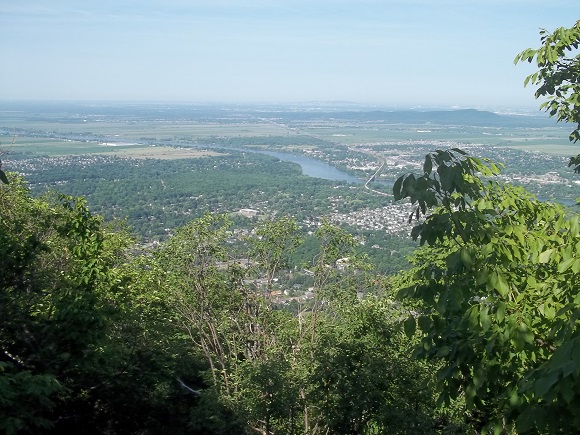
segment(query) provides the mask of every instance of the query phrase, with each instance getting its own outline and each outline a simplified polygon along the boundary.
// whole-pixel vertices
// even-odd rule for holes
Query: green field
[[[47,156],[72,155],[94,153],[106,153],[111,151],[105,147],[94,142],[90,142],[77,140],[67,140],[52,138],[25,136],[12,136],[14,137],[2,138],[2,148],[6,153],[10,151],[38,156]]]
[[[27,136],[18,136],[11,138],[7,145],[2,145],[1,149],[6,153],[11,152],[17,153],[22,156],[38,157],[42,156],[51,157],[70,155],[99,154],[121,157],[136,158],[149,158],[166,159],[193,158],[205,156],[216,156],[224,154],[214,151],[165,146],[154,146],[146,144],[109,145],[105,144],[100,144],[94,141],[67,140],[56,138],[43,138]]]
[[[175,114],[165,107],[149,106],[111,106],[110,113],[106,107],[79,107],[50,111],[43,106],[22,110],[0,110],[0,150],[6,152],[13,151],[26,155],[47,156],[85,154],[161,155],[165,158],[181,158],[183,153],[173,151],[174,147],[198,144],[281,149],[292,152],[317,149],[381,143],[397,145],[403,144],[448,143],[454,146],[479,144],[542,152],[547,154],[568,156],[576,153],[576,149],[568,140],[569,126],[544,121],[535,126],[519,127],[515,124],[493,126],[464,123],[398,122],[386,122],[362,118],[355,112],[351,118],[343,113],[335,118],[333,113],[314,115],[283,111],[266,113],[240,108],[201,110],[174,109]],[[173,146],[163,151],[148,149],[151,144]],[[103,147],[103,143],[116,145]]]
[[[330,126],[308,127],[301,129],[303,133],[311,134],[324,139],[346,145],[353,145],[384,142],[430,141],[439,142],[449,141],[466,144],[476,144],[515,148],[530,151],[540,151],[548,154],[567,155],[574,152],[574,146],[568,139],[569,131],[563,127],[557,127],[537,129],[506,128],[496,129],[481,127],[465,127],[410,125],[388,125],[360,126]]]
[[[71,128],[64,132],[62,127],[60,135],[78,136],[78,139],[65,139],[58,137],[44,137],[16,134],[0,136],[0,146],[2,150],[42,156],[70,155],[95,153],[102,154],[141,154],[138,150],[150,148],[148,144],[141,144],[137,141],[157,141],[165,143],[173,143],[178,146],[185,141],[207,141],[209,146],[217,138],[246,138],[275,136],[288,138],[283,149],[296,151],[317,148],[313,145],[292,143],[292,138],[299,134],[303,137],[308,136],[347,146],[375,143],[440,142],[448,141],[463,144],[474,144],[489,145],[568,156],[577,153],[577,147],[568,140],[568,132],[561,128],[547,128],[540,131],[528,131],[520,129],[505,130],[500,133],[490,133],[484,129],[468,128],[432,128],[428,130],[420,126],[379,126],[359,128],[334,126],[330,125],[324,128],[306,128],[290,130],[268,124],[238,125],[191,125],[162,126],[150,125],[136,129],[126,126],[112,124],[99,126],[90,130],[90,139],[83,140],[79,135],[85,134],[89,137],[89,132],[77,133]],[[114,146],[104,146],[91,138],[98,135],[105,143],[119,143]],[[253,145],[253,147],[268,149],[268,144]],[[163,154],[159,151],[147,151],[146,154]]]

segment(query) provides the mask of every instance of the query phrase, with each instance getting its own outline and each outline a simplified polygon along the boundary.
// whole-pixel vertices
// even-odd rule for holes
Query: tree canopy
[[[572,142],[580,141],[580,55],[577,50],[580,45],[580,19],[571,28],[561,27],[551,32],[544,29],[540,29],[540,40],[542,45],[536,49],[528,48],[517,55],[514,62],[517,63],[526,61],[530,63],[535,62],[539,70],[525,78],[524,85],[532,84],[538,86],[534,96],[538,99],[545,98],[540,107],[560,121],[576,124],[570,136]],[[569,166],[574,166],[575,173],[580,173],[580,154],[570,159]]]
[[[404,323],[406,332],[414,336],[417,327],[423,337],[414,354],[444,362],[438,373],[441,403],[463,396],[479,429],[527,431],[533,429],[541,433],[576,432],[580,427],[579,411],[580,397],[580,330],[578,323],[580,308],[580,221],[578,215],[554,203],[540,201],[520,188],[501,183],[493,178],[500,171],[496,165],[470,156],[459,150],[440,150],[426,156],[422,175],[403,176],[393,185],[396,198],[408,198],[419,206],[411,217],[422,218],[412,230],[412,235],[426,245],[414,255],[415,267],[403,281],[398,297],[419,303]]]

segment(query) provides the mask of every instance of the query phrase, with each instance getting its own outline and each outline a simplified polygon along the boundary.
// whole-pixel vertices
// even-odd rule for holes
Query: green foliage
[[[557,120],[577,124],[570,136],[570,141],[577,142],[580,138],[580,54],[576,54],[580,43],[580,21],[578,21],[570,28],[562,27],[558,28],[551,33],[542,28],[540,32],[541,47],[537,49],[528,48],[517,55],[515,59],[515,63],[527,61],[531,63],[535,60],[539,70],[525,78],[524,85],[532,84],[539,86],[534,94],[536,98],[547,98],[540,107],[548,112],[550,116],[556,116]],[[575,173],[580,173],[580,154],[570,159],[569,166],[574,166]]]
[[[0,423],[6,432],[63,433],[125,433],[253,433],[429,433],[450,425],[436,423],[444,415],[433,404],[432,367],[408,357],[407,351],[418,338],[407,338],[398,322],[407,309],[389,299],[362,295],[386,293],[384,281],[373,275],[366,258],[357,253],[359,241],[343,229],[324,221],[316,232],[311,258],[313,298],[296,300],[296,313],[276,307],[270,293],[278,276],[287,273],[289,255],[301,241],[298,224],[290,218],[263,221],[242,246],[231,246],[231,222],[225,215],[207,214],[182,228],[156,250],[137,246],[121,226],[105,226],[100,218],[91,214],[83,200],[60,195],[33,199],[22,179],[11,178],[9,186],[0,189],[0,392]]]
[[[282,268],[288,267],[289,263],[288,258],[292,251],[303,241],[299,234],[300,229],[296,221],[286,216],[276,220],[269,220],[262,223],[255,229],[255,237],[247,239],[251,246],[249,256],[256,261],[258,272],[265,276],[267,283],[266,289],[268,293],[267,296],[269,300],[273,280],[276,273]]]
[[[208,214],[183,228],[156,253],[150,269],[166,290],[177,320],[192,345],[191,352],[203,354],[209,367],[207,373],[208,385],[200,389],[200,406],[192,413],[191,424],[197,429],[221,432],[302,433],[431,433],[437,413],[433,406],[433,393],[428,383],[431,372],[422,362],[410,360],[406,354],[411,342],[398,327],[399,308],[389,300],[356,298],[363,290],[381,284],[370,279],[368,265],[356,253],[357,240],[345,231],[326,222],[321,225],[315,235],[319,241],[319,251],[311,268],[314,274],[314,298],[300,306],[297,315],[275,308],[269,290],[273,279],[283,268],[286,257],[298,243],[296,222],[286,218],[263,222],[247,240],[247,252],[236,253],[243,258],[251,258],[254,263],[247,268],[231,257],[228,240],[230,222],[223,216]]]
[[[394,200],[409,198],[412,204],[417,203],[417,208],[409,215],[409,223],[414,217],[417,219],[426,213],[428,209],[437,206],[441,207],[440,213],[430,216],[426,222],[415,226],[410,234],[415,241],[418,237],[422,246],[425,242],[432,244],[437,240],[442,240],[452,232],[457,237],[466,239],[469,227],[465,227],[457,220],[457,216],[465,213],[470,206],[471,202],[480,197],[484,188],[483,182],[474,174],[479,173],[485,176],[497,175],[500,170],[498,166],[486,159],[481,159],[470,156],[460,149],[455,148],[446,151],[438,150],[427,155],[423,167],[423,175],[417,176],[410,174],[398,178],[393,185]]]
[[[282,354],[272,355],[267,359],[243,363],[238,373],[240,384],[236,402],[243,408],[247,417],[250,422],[262,422],[265,433],[279,432],[294,433],[299,425],[295,420],[298,413],[297,400],[299,393],[298,386],[290,361]]]
[[[98,306],[96,292],[105,279],[107,268],[101,257],[101,236],[98,220],[89,215],[82,202],[71,203],[66,200],[53,202],[31,199],[22,179],[12,178],[9,188],[0,190],[0,260],[0,345],[2,352],[2,377],[5,382],[2,392],[8,405],[4,412],[14,411],[14,415],[4,414],[6,422],[18,422],[19,429],[29,429],[36,426],[50,427],[50,410],[76,387],[75,382],[63,382],[67,378],[72,378],[85,363],[89,350],[103,334],[103,316]],[[20,390],[17,396],[10,392],[15,386]]]
[[[28,370],[19,369],[12,364],[5,362],[0,362],[0,430],[4,433],[11,435],[23,430],[39,429],[52,427],[52,422],[46,418],[46,413],[52,409],[55,405],[51,397],[56,393],[62,391],[62,387],[53,375],[34,375]]]
[[[32,173],[29,177],[37,192],[49,188],[57,189],[71,195],[85,197],[93,210],[107,218],[126,218],[129,225],[135,233],[149,240],[167,237],[168,231],[187,224],[192,219],[201,217],[206,213],[230,213],[241,208],[256,208],[263,214],[274,214],[292,216],[316,216],[327,210],[331,204],[330,198],[340,193],[348,196],[347,200],[364,194],[367,205],[371,197],[358,190],[343,189],[336,191],[334,182],[302,175],[298,165],[286,162],[281,162],[270,156],[232,151],[230,155],[193,159],[169,160],[131,160],[98,156],[91,157],[92,161],[88,166],[82,158],[69,158],[70,164],[64,165],[49,161],[42,161],[43,170]]]
[[[476,171],[488,175],[496,170],[479,165],[448,166],[443,163],[453,159],[451,150],[447,159],[440,159],[435,177],[427,167],[423,184],[398,182],[398,197],[422,198],[437,190],[437,182],[445,177],[453,178],[454,184],[444,185],[429,205],[439,206],[432,210],[420,209],[427,216],[413,229],[413,234],[430,245],[417,253],[414,260],[416,266],[408,276],[408,283],[399,292],[399,298],[420,301],[419,310],[404,322],[405,330],[411,334],[418,326],[424,337],[415,355],[445,361],[438,375],[441,391],[440,400],[446,403],[463,395],[475,422],[481,426],[514,427],[523,432],[534,428],[543,433],[557,430],[578,431],[577,414],[578,388],[580,384],[579,355],[573,352],[580,333],[577,327],[580,261],[580,223],[577,215],[569,213],[556,204],[540,202],[522,189],[492,181],[485,183],[478,179]]]
[[[279,319],[286,319],[290,314],[273,312],[267,305],[269,291],[264,294],[252,286],[252,280],[246,278],[250,270],[230,256],[227,244],[228,230],[230,223],[225,216],[207,214],[179,230],[156,254],[152,267],[168,293],[175,317],[194,346],[193,352],[201,355],[207,360],[209,385],[202,393],[200,413],[192,414],[192,424],[199,429],[210,427],[219,432],[240,431],[240,426],[226,424],[241,418],[233,409],[248,409],[247,423],[261,426],[260,420],[266,418],[266,426],[270,426],[271,420],[277,418],[281,397],[278,391],[275,399],[271,397],[271,382],[278,386],[280,373],[273,369],[278,366],[268,358],[276,354],[276,327],[280,327]],[[285,253],[281,249],[292,239],[295,223],[290,221],[266,222],[257,232],[261,238],[254,241],[253,250],[256,257],[265,260],[261,269],[272,279]],[[217,418],[210,426],[204,425],[199,416],[209,412],[217,416],[231,414],[228,418]],[[274,239],[273,234],[286,235],[288,239]],[[213,409],[207,397],[215,397]]]
[[[175,377],[182,376],[193,380],[202,367],[198,361],[188,356],[175,338],[175,329],[167,324],[167,306],[138,261],[130,264],[126,249],[133,242],[123,229],[103,226],[102,220],[89,212],[83,200],[62,196],[33,199],[22,179],[10,175],[10,185],[0,190],[0,346],[0,421],[5,432],[28,431],[36,433],[74,433],[80,428],[89,433],[141,433],[143,428],[172,427],[177,434],[184,428],[187,411],[176,407],[168,407],[168,403],[183,404]],[[176,370],[177,364],[186,362],[191,369]]]
[[[255,319],[260,312],[262,301],[242,282],[245,272],[242,266],[229,257],[226,242],[230,223],[225,216],[207,214],[179,230],[176,234],[158,253],[155,267],[160,275],[158,279],[163,280],[177,315],[189,337],[205,357],[210,367],[213,386],[228,396],[232,395],[235,389],[230,377],[240,358],[252,360],[258,357],[263,351],[263,337],[259,324]]]
[[[319,340],[312,350],[313,358],[307,379],[308,397],[315,411],[313,415],[318,425],[334,433],[389,433],[398,434],[417,433],[433,433],[435,411],[433,405],[432,391],[427,383],[431,372],[419,362],[408,358],[407,352],[410,342],[397,327],[398,309],[388,300],[369,298],[343,306],[339,312],[340,318],[333,321],[327,318],[319,324]]]
[[[367,272],[372,268],[365,256],[359,255],[357,251],[358,241],[344,229],[331,224],[327,221],[323,221],[319,228],[315,231],[314,236],[319,240],[319,250],[313,261],[312,273],[314,273],[315,305],[324,305],[330,303],[342,303],[346,301],[352,302],[357,296],[357,292],[363,292],[368,281]]]

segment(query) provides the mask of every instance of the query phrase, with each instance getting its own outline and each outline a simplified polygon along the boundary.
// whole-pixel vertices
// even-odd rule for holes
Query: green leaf
[[[516,427],[518,433],[524,433],[529,431],[534,425],[534,413],[535,411],[533,407],[529,407],[524,409],[524,410],[519,416],[516,421]]]
[[[439,297],[437,301],[436,308],[438,312],[442,315],[445,315],[447,308],[448,301],[447,298],[448,292],[443,292]],[[451,293],[454,294],[456,293]]]
[[[473,266],[474,262],[471,256],[470,250],[466,247],[462,247],[460,253],[461,260],[464,266],[468,269],[469,269]]]
[[[432,170],[432,160],[430,154],[426,155],[425,160],[423,167],[423,170],[425,174],[430,174]]]
[[[498,323],[502,323],[505,317],[505,311],[506,307],[505,303],[499,303],[497,307],[496,314],[496,316]]]
[[[518,330],[518,334],[525,342],[529,344],[533,343],[534,338],[534,334],[533,333],[528,327],[525,323],[521,323],[521,324]]]
[[[580,272],[580,259],[576,259],[573,264],[572,267],[572,272],[576,274]]]
[[[404,177],[402,190],[402,194],[405,196],[409,196],[412,201],[416,201],[416,184],[417,180],[414,174],[408,174],[408,175]]]
[[[543,397],[558,380],[559,376],[559,372],[553,371],[535,381],[534,386],[534,393],[537,399]]]
[[[570,258],[558,264],[558,272],[561,273],[562,273],[569,269],[576,260],[575,258]]]
[[[546,263],[549,261],[550,257],[554,250],[555,249],[548,249],[540,254],[539,257],[538,261],[541,263]]]
[[[401,300],[414,295],[414,288],[412,287],[406,287],[408,288],[403,288],[398,291],[396,297],[396,298]]]
[[[487,278],[486,288],[489,290],[497,289],[496,288],[498,280],[498,274],[495,270],[489,274]]]
[[[454,252],[446,258],[446,262],[447,268],[453,271],[458,270],[458,269],[462,263],[462,257],[461,259],[462,254],[459,252]]]
[[[5,184],[9,184],[9,181],[4,171],[0,170],[0,180]]]
[[[415,318],[412,316],[405,320],[404,325],[403,323],[405,334],[409,337],[415,336],[414,335],[416,331],[416,322]]]
[[[405,177],[401,175],[395,182],[393,186],[393,191],[394,199],[396,200],[400,200],[404,198],[404,197],[403,193],[401,189],[403,181]]]
[[[580,230],[580,221],[577,219],[570,219],[569,223],[570,227],[570,235],[572,236],[577,236]]]
[[[478,322],[479,314],[479,305],[473,305],[466,314],[467,314],[467,319],[469,323],[469,326],[472,328],[478,325],[479,321]]]
[[[431,329],[432,323],[431,319],[427,316],[420,316],[418,320],[418,325],[422,331],[427,332]]]
[[[560,370],[570,363],[575,364],[571,357],[573,346],[573,342],[567,342],[557,348],[553,354],[549,362],[551,371],[555,371]]]
[[[476,285],[480,285],[486,283],[488,279],[488,271],[487,267],[484,267],[478,271],[476,277]]]
[[[490,327],[492,322],[491,321],[491,316],[489,315],[487,307],[480,311],[479,319],[481,327],[482,327],[483,331],[487,331]]]
[[[574,390],[571,382],[562,382],[557,386],[559,387],[559,391],[566,403],[571,404],[573,400],[574,400],[576,396],[576,392]]]
[[[496,289],[499,292],[502,297],[506,297],[508,295],[509,291],[509,285],[505,277],[499,272],[497,272],[497,276]]]
[[[555,309],[553,305],[546,305],[548,304],[544,305],[544,314],[548,320],[553,320],[555,316]]]

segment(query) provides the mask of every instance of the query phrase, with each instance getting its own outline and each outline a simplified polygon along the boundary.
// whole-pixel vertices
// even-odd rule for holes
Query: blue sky
[[[570,27],[580,16],[580,3],[576,0],[190,0],[2,0],[0,4],[0,99],[216,102],[264,102],[347,101],[376,105],[464,107],[536,107],[532,88],[523,89],[523,79],[533,69],[528,65],[513,66],[514,56],[523,49],[539,45],[538,28]]]

